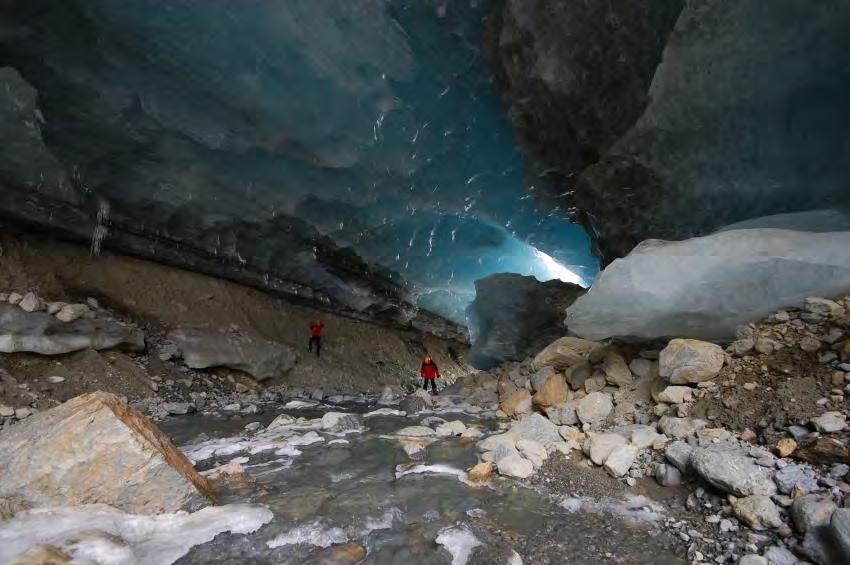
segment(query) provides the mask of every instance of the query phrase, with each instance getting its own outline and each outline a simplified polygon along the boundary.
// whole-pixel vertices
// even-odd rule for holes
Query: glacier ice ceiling
[[[524,167],[487,60],[485,34],[494,2],[418,0],[136,0],[127,3],[110,0],[1,0],[0,17],[0,131],[6,145],[0,153],[0,208],[7,219],[29,222],[72,237],[95,237],[94,245],[132,252],[330,301],[358,311],[387,309],[387,304],[416,303],[460,321],[472,295],[474,280],[495,272],[513,272],[589,283],[598,271],[584,230],[566,220],[566,211],[541,208],[533,196],[535,180]]]

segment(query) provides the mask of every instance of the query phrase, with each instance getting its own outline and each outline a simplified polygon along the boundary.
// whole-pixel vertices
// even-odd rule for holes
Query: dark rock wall
[[[556,339],[565,335],[567,329],[563,322],[563,311],[586,291],[580,286],[555,280],[543,283],[533,278],[510,273],[501,273],[476,281],[476,297],[467,310],[472,338],[469,360],[477,368],[488,369],[507,361],[519,361],[533,355]]]
[[[712,0],[681,2],[506,0],[499,47],[502,76],[515,125],[539,170],[548,170],[552,181],[548,188],[553,205],[571,209],[594,236],[598,251],[606,261],[627,254],[638,241],[655,237],[675,239],[704,234],[730,223],[770,214],[850,206],[850,153],[850,107],[846,102],[850,79],[850,2],[839,0],[817,2],[741,0]]]

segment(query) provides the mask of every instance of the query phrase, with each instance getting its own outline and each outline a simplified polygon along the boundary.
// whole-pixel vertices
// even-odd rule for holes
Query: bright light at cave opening
[[[577,284],[582,286],[586,286],[582,278],[559,263],[553,258],[547,254],[535,249],[534,252],[536,256],[540,260],[551,276],[565,282]]]

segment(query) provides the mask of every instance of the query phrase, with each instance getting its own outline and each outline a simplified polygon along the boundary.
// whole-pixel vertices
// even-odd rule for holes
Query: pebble
[[[28,417],[33,413],[31,409],[23,407],[25,408],[19,408],[15,410],[15,416],[18,420],[22,420]]]
[[[0,417],[11,417],[15,415],[15,409],[11,407],[3,405],[0,405]]]
[[[47,378],[48,382],[52,383],[53,384],[57,384],[61,383],[65,381],[65,378],[61,376],[51,376]]]

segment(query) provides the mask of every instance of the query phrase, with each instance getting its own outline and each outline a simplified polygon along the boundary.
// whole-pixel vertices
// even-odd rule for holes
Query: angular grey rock
[[[532,390],[533,392],[537,392],[546,380],[547,380],[557,372],[551,367],[545,367],[531,375],[529,380],[531,384]]]
[[[174,415],[185,415],[189,413],[191,408],[189,403],[183,402],[167,402],[162,404],[162,408],[169,414]]]
[[[601,340],[616,336],[629,336],[650,339],[684,335],[705,340],[724,340],[733,338],[739,325],[761,319],[783,306],[799,304],[813,291],[827,295],[836,295],[850,288],[850,231],[823,233],[769,229],[744,229],[722,232],[678,242],[646,241],[639,245],[626,258],[613,261],[600,275],[586,294],[576,300],[568,310],[565,322],[575,334],[588,339]]]
[[[629,364],[629,368],[632,373],[640,378],[644,379],[653,377],[656,372],[657,374],[657,365],[652,361],[641,358],[635,358]]]
[[[603,360],[602,369],[605,374],[608,383],[617,386],[624,387],[630,385],[634,379],[628,366],[622,356],[615,352],[611,351],[606,354]]]
[[[850,509],[841,508],[834,511],[831,517],[829,527],[829,534],[835,548],[837,561],[841,563],[846,563],[850,562]]]
[[[429,406],[426,402],[425,399],[418,395],[413,394],[406,397],[399,403],[399,409],[409,414],[415,414],[429,408]]]
[[[639,449],[645,449],[657,442],[666,442],[667,438],[663,435],[656,432],[655,426],[637,425],[631,431],[630,439],[631,443]]]
[[[804,534],[811,528],[828,524],[833,513],[837,506],[829,495],[809,494],[796,498],[793,502],[790,509],[790,514],[796,528],[800,533]]]
[[[27,312],[15,306],[0,303],[0,352],[6,353],[27,352],[45,355],[58,355],[91,348],[98,350],[120,347],[135,351],[144,350],[144,334],[138,329],[126,326],[114,321],[97,319],[93,320],[81,319],[68,323],[59,322],[54,317],[42,312]]]
[[[4,431],[0,439],[0,498],[11,496],[21,497],[34,506],[70,506],[102,502],[130,513],[152,514],[197,508],[210,502],[212,498],[208,485],[186,458],[154,424],[113,395],[99,392],[77,397],[53,409],[40,413]]]
[[[673,404],[679,404],[689,402],[693,399],[693,389],[686,386],[672,386],[668,386],[657,394],[658,401]]]
[[[801,561],[785,547],[773,545],[765,550],[764,555],[770,565],[796,565]]]
[[[714,444],[706,447],[695,448],[691,454],[690,463],[694,470],[705,480],[722,491],[740,497],[745,497],[755,495],[765,495],[770,496],[776,492],[772,470],[759,466],[742,450],[730,444]]]
[[[692,436],[699,430],[704,429],[708,423],[700,419],[686,418],[682,418],[670,416],[663,416],[659,422],[659,427],[663,433],[670,437],[678,439],[686,438]]]
[[[547,417],[556,425],[573,425],[578,423],[577,410],[576,412],[579,400],[571,400],[571,401],[553,406],[549,407],[545,409]]]
[[[668,487],[673,486],[678,486],[682,484],[682,475],[680,470],[673,465],[662,463],[655,465],[654,474],[656,480],[660,485]]]
[[[593,392],[578,401],[577,414],[582,423],[596,424],[605,420],[614,408],[610,394],[599,392]]]
[[[497,460],[496,465],[498,472],[502,475],[523,479],[531,476],[534,472],[534,467],[531,461],[522,457],[518,454],[512,454]]]
[[[18,306],[23,310],[30,313],[38,311],[43,308],[43,303],[39,297],[33,292],[29,292],[24,295],[20,302],[19,301]]]
[[[266,340],[258,336],[224,333],[211,330],[192,328],[173,329],[166,337],[177,345],[187,366],[194,369],[201,369],[215,367],[226,367],[246,372],[260,381],[285,376],[297,363],[297,355],[293,349],[284,345]]]
[[[770,565],[765,557],[755,554],[746,554],[739,559],[737,565]]]
[[[531,461],[535,469],[540,468],[548,457],[547,449],[541,444],[535,441],[527,439],[521,439],[516,442],[516,447],[523,457]]]
[[[613,449],[609,455],[605,460],[604,467],[609,474],[614,477],[622,477],[627,473],[633,464],[638,453],[637,447],[630,445],[623,445]]]
[[[801,467],[795,464],[789,464],[778,470],[774,476],[774,480],[777,485],[779,492],[783,494],[791,494],[796,485],[806,493],[810,493],[819,489],[815,472],[811,469]]]
[[[519,422],[514,423],[507,433],[517,441],[524,439],[532,440],[541,444],[548,449],[550,445],[563,443],[557,426],[545,417],[537,413],[532,413]]]
[[[683,441],[677,441],[668,445],[665,452],[665,458],[678,468],[682,473],[686,474],[691,472],[690,459],[693,448]]]
[[[629,444],[628,440],[624,437],[618,434],[612,433],[602,433],[598,434],[589,434],[582,447],[584,453],[597,465],[603,465],[613,451],[618,448]]]
[[[824,433],[829,433],[841,431],[846,426],[846,416],[841,412],[834,411],[825,413],[811,420],[811,423],[817,431]]]
[[[567,333],[563,320],[563,310],[585,291],[581,286],[556,280],[541,282],[533,277],[510,273],[499,273],[475,281],[475,298],[466,311],[473,338],[469,356],[470,362],[477,368],[488,369],[507,361],[519,361],[536,354],[548,344]]]
[[[326,412],[321,418],[322,429],[327,432],[338,433],[363,429],[363,424],[361,418],[355,414],[336,412]]]

